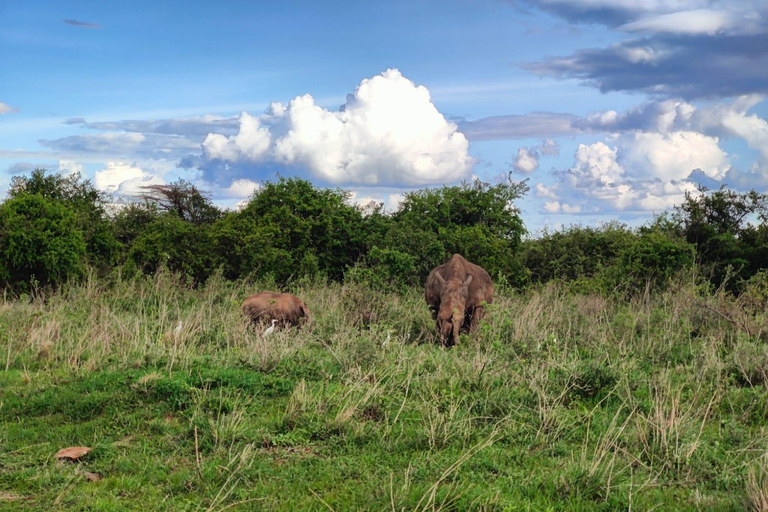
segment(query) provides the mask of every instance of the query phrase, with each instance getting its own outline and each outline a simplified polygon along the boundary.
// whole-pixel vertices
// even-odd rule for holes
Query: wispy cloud
[[[69,25],[83,28],[94,29],[100,29],[103,27],[99,24],[95,23],[76,20],[71,19],[67,19],[62,21]]]
[[[522,0],[523,3],[539,8],[572,23],[582,25],[592,23],[625,30],[641,30],[655,32],[694,33],[709,33],[728,32],[729,34],[763,32],[764,18],[767,11],[764,0],[687,0],[639,2],[631,0]]]
[[[132,132],[101,132],[78,135],[74,135],[52,140],[40,139],[40,144],[53,150],[57,153],[83,155],[102,155],[106,158],[178,160],[193,151],[200,149],[200,142],[181,136],[149,133],[145,134]]]
[[[613,110],[594,111],[583,117],[565,113],[535,112],[523,115],[504,115],[459,122],[459,128],[470,141],[507,140],[603,133],[652,132],[668,133],[676,131],[695,131],[718,137],[736,137],[744,139],[752,148],[763,152],[768,162],[768,146],[768,121],[749,111],[765,99],[758,94],[739,97],[731,101],[698,107],[693,104],[677,99],[649,101],[620,112]]]
[[[75,125],[94,130],[116,130],[129,132],[177,135],[194,138],[198,137],[200,143],[211,132],[221,133],[228,136],[236,134],[240,126],[239,117],[225,117],[210,115],[203,116],[147,120],[129,120],[90,122],[81,117],[66,119],[63,124]]]
[[[471,141],[506,140],[510,139],[550,137],[575,134],[584,131],[575,126],[580,117],[571,114],[543,112],[534,112],[524,115],[506,115],[489,117],[471,121],[464,121],[459,124],[459,129]]]
[[[18,112],[19,110],[18,108],[12,107],[10,105],[0,102],[0,115],[5,114]]]

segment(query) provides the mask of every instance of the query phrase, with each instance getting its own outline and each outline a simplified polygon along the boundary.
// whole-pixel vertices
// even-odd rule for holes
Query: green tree
[[[512,283],[520,285],[526,280],[526,274],[515,255],[526,231],[519,211],[513,202],[525,194],[528,188],[525,182],[490,185],[476,180],[458,186],[423,189],[408,193],[398,209],[392,216],[390,225],[383,235],[374,236],[371,245],[410,255],[414,260],[415,272],[412,276],[411,284],[422,284],[431,269],[445,262],[452,254],[459,253],[469,260],[482,266],[493,276],[501,274]]]
[[[544,283],[554,279],[566,281],[574,281],[592,278],[605,269],[616,264],[621,253],[634,243],[635,235],[626,225],[616,222],[610,222],[596,228],[576,225],[556,231],[545,230],[538,238],[527,240],[523,243],[521,259],[526,268],[530,271],[532,282]]]
[[[728,284],[728,289],[737,290],[741,282],[748,279],[767,264],[768,249],[764,224],[768,213],[768,195],[755,192],[739,193],[723,186],[718,190],[709,192],[705,187],[700,187],[697,193],[687,193],[683,204],[676,208],[673,218],[678,224],[681,236],[688,242],[695,246],[698,262],[703,275],[709,277],[716,286],[720,286],[728,278],[732,278]]]
[[[129,269],[134,267],[151,274],[162,267],[183,274],[191,281],[197,283],[205,281],[217,265],[217,253],[212,236],[213,225],[225,215],[211,201],[209,197],[191,183],[181,179],[168,185],[152,185],[143,187],[142,202],[129,205],[115,215],[113,226],[116,238],[125,245],[125,259]]]
[[[116,213],[113,219],[113,228],[115,238],[128,250],[135,239],[141,235],[148,227],[160,217],[161,213],[158,209],[156,204],[150,201],[146,201],[139,203],[130,203]]]
[[[51,199],[36,194],[18,194],[0,205],[0,280],[4,285],[16,290],[27,291],[35,282],[45,285],[54,285],[82,274],[86,260],[87,248],[82,232],[77,225],[77,214],[61,201]]]
[[[28,176],[17,176],[12,178],[9,194],[11,199],[36,195],[50,201],[62,204],[74,214],[73,226],[79,231],[86,245],[88,262],[106,271],[114,264],[119,253],[120,247],[113,233],[111,223],[106,211],[107,197],[93,186],[89,180],[83,180],[78,172],[70,175],[49,174],[43,169],[36,169]]]
[[[227,276],[232,278],[253,273],[272,273],[279,282],[293,277],[320,272],[335,280],[340,280],[346,268],[355,264],[366,249],[366,224],[359,208],[348,204],[349,192],[337,189],[316,188],[308,181],[294,178],[286,179],[281,177],[277,182],[268,182],[257,191],[242,211],[227,215],[215,228],[215,236],[220,258]]]
[[[164,213],[144,227],[140,234],[133,239],[127,254],[128,267],[134,266],[146,273],[152,273],[163,267],[182,274],[195,283],[205,282],[215,268],[215,250],[210,226],[205,225],[197,226],[180,218],[173,213]]]

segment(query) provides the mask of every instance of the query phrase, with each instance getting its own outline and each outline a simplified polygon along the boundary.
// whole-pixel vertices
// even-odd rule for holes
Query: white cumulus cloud
[[[250,115],[246,112],[242,112],[239,120],[240,124],[239,132],[235,135],[227,137],[223,135],[215,133],[208,134],[202,145],[204,156],[209,159],[216,159],[233,162],[243,159],[251,162],[260,160],[270,147],[270,134],[269,129],[260,125],[259,119]]]
[[[579,205],[571,205],[566,203],[562,203],[558,201],[552,201],[550,202],[545,202],[543,208],[545,212],[550,213],[560,213],[560,212],[568,214],[580,213],[582,210]]]
[[[750,147],[760,152],[763,159],[768,163],[768,121],[754,114],[748,116],[745,111],[733,110],[727,110],[722,116],[720,122],[723,128],[730,133],[745,140]]]
[[[542,156],[555,156],[559,155],[559,144],[551,138],[546,138],[542,144],[530,147],[523,147],[519,148],[512,164],[513,169],[522,173],[529,173],[533,172],[539,168],[539,161]]]
[[[539,155],[535,151],[531,152],[528,148],[523,147],[519,148],[513,164],[513,168],[518,171],[524,173],[530,173],[538,169],[539,165]]]
[[[558,156],[560,149],[559,144],[554,140],[550,138],[546,138],[542,144],[539,148],[540,154],[548,156]]]
[[[77,173],[81,173],[82,174],[84,167],[83,165],[75,161],[71,160],[59,160],[58,165],[58,173],[65,174],[69,175]]]
[[[535,193],[537,197],[549,199],[559,199],[555,191],[554,187],[548,187],[542,183],[537,183],[535,187]]]
[[[222,197],[238,199],[245,199],[251,196],[253,192],[260,188],[259,184],[253,181],[246,179],[238,179],[233,181],[229,187],[219,190],[219,195]]]
[[[426,88],[413,83],[396,70],[390,69],[378,76],[363,80],[339,112],[328,111],[317,106],[310,95],[300,96],[291,101],[285,113],[288,131],[286,136],[277,141],[275,151],[277,160],[290,164],[299,163],[306,165],[319,177],[333,183],[359,183],[373,185],[398,183],[412,185],[455,181],[465,177],[472,164],[468,151],[468,140],[435,107]]]
[[[429,91],[425,87],[416,85],[395,69],[390,69],[379,75],[362,81],[338,112],[318,106],[311,95],[298,96],[285,105],[273,103],[268,113],[258,118],[245,113],[241,115],[239,133],[228,137],[213,133],[208,135],[203,144],[203,168],[215,173],[217,168],[208,164],[226,163],[227,177],[248,177],[247,170],[237,171],[235,164],[270,162],[307,169],[316,177],[333,184],[390,185],[420,185],[453,182],[467,177],[474,162],[468,153],[468,141],[455,124],[445,119],[432,102]]]
[[[571,168],[560,173],[559,181],[552,187],[536,186],[536,196],[554,200],[544,203],[543,209],[549,213],[576,213],[587,209],[597,211],[661,211],[682,203],[686,192],[696,193],[696,183],[689,177],[695,171],[719,180],[727,170],[727,157],[712,140],[674,133],[670,134],[640,133],[640,137],[621,137],[615,140],[616,146],[610,147],[602,141],[588,145],[580,144],[574,155],[574,163]],[[695,155],[691,149],[698,147],[703,155]]]
[[[140,187],[149,185],[164,184],[164,180],[160,177],[151,174],[144,171],[140,168],[130,164],[117,162],[108,162],[103,170],[94,172],[94,184],[101,191],[123,196],[134,196],[138,195],[143,191]]]
[[[691,131],[678,131],[664,134],[660,133],[646,132],[628,135],[623,141],[622,163],[633,175],[658,178],[664,181],[685,179],[695,169],[700,169],[710,178],[721,179],[729,167],[727,155],[718,145],[718,138]]]
[[[617,150],[609,147],[604,142],[598,142],[590,145],[580,144],[576,152],[574,165],[570,170],[571,174],[602,184],[613,184],[620,180],[624,174],[624,169],[617,163]]]

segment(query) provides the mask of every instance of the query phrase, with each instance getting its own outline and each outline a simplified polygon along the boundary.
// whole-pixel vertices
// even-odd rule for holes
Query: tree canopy
[[[7,199],[0,203],[0,286],[19,292],[35,286],[52,286],[83,275],[89,266],[104,274],[116,268],[150,274],[164,268],[183,274],[190,283],[202,283],[219,268],[228,279],[271,276],[279,287],[307,275],[331,280],[364,279],[369,285],[393,288],[422,285],[429,272],[456,252],[485,268],[494,279],[519,288],[555,280],[570,282],[575,289],[630,293],[662,287],[678,274],[693,267],[713,285],[737,292],[768,265],[768,195],[727,189],[690,193],[672,213],[658,216],[651,222],[634,230],[614,221],[599,227],[571,226],[529,238],[517,203],[528,191],[527,182],[488,184],[478,181],[408,192],[395,212],[385,211],[381,205],[358,207],[347,190],[317,187],[305,179],[283,177],[262,184],[238,211],[217,209],[206,193],[188,181],[145,187],[141,200],[115,210],[107,209],[109,198],[80,176],[51,174],[39,169],[26,176],[13,178]]]

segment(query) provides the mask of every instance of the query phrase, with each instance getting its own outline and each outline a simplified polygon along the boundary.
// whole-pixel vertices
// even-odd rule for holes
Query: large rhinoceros
[[[426,280],[425,291],[425,298],[440,331],[442,343],[447,346],[458,342],[459,332],[474,332],[479,322],[485,315],[485,304],[491,304],[493,299],[493,285],[489,274],[481,267],[468,261],[459,254],[454,254],[448,262],[433,269]]]
[[[291,325],[299,327],[303,324],[310,321],[310,314],[309,310],[302,300],[292,294],[286,293],[279,293],[268,291],[263,291],[248,297],[242,304],[242,311],[245,317],[253,322],[257,322],[263,319],[270,320],[276,320],[279,324],[284,326]]]

